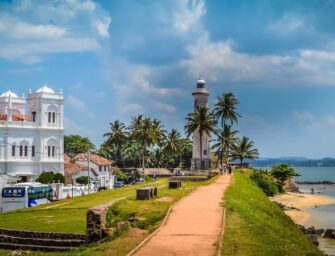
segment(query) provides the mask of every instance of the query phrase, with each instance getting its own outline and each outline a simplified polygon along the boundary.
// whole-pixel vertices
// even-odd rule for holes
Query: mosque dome
[[[54,90],[53,90],[47,86],[46,85],[42,87],[35,92],[39,93],[55,93]]]
[[[9,90],[5,92],[0,95],[0,97],[7,97],[18,98],[18,96],[14,93]]]

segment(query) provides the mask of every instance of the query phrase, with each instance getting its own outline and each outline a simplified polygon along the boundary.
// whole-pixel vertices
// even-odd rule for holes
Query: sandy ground
[[[230,176],[226,175],[221,175],[216,182],[210,185],[200,187],[188,196],[179,201],[172,209],[165,224],[159,228],[158,232],[133,255],[142,256],[165,256],[176,255],[189,256],[204,255],[208,256],[216,254],[216,244],[220,236],[222,221],[223,208],[220,206],[224,191],[229,184]]]
[[[287,215],[291,217],[294,222],[303,226],[310,217],[309,213],[305,211],[307,208],[311,208],[320,205],[335,204],[335,199],[331,197],[320,195],[307,194],[293,193],[286,193],[284,194],[280,194],[270,199],[272,200],[285,205],[285,206],[297,208],[299,210],[292,209],[284,211]]]

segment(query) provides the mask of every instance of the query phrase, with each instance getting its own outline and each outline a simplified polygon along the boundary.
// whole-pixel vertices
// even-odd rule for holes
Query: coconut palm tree
[[[184,156],[184,157],[188,158],[188,155],[192,155],[192,141],[190,139],[186,138],[182,138],[179,140],[180,150],[179,163],[179,167],[182,167],[183,161],[183,154]],[[184,160],[185,162],[185,159]]]
[[[126,142],[128,137],[128,135],[125,131],[126,127],[123,123],[118,120],[113,121],[115,122],[109,122],[111,131],[103,135],[104,137],[108,137],[107,142],[108,145],[113,146],[116,148],[117,157],[122,163],[124,167],[126,167],[125,166],[122,155],[122,149]]]
[[[167,163],[172,156],[173,157],[181,153],[181,136],[179,132],[177,130],[173,129],[167,134],[167,135],[163,143],[163,150],[165,153],[167,157]]]
[[[218,96],[217,101],[214,108],[214,114],[216,118],[221,119],[221,125],[223,128],[223,125],[228,123],[226,122],[230,121],[231,126],[234,123],[238,123],[238,119],[240,116],[236,111],[237,106],[239,103],[234,94],[232,93],[226,93],[219,97]]]
[[[186,133],[188,137],[196,132],[198,132],[200,137],[200,156],[201,166],[203,169],[203,150],[202,139],[204,134],[205,134],[209,137],[210,137],[212,132],[216,131],[216,122],[213,115],[209,110],[207,107],[197,107],[195,112],[191,113],[190,112],[186,118],[187,122],[184,128]]]
[[[130,128],[132,132],[131,137],[141,146],[141,150],[142,168],[144,173],[145,165],[146,152],[148,148],[149,147],[161,144],[161,142],[164,136],[164,132],[163,127],[160,123],[160,121],[156,119],[144,118],[141,116],[137,117],[139,118],[134,118]]]
[[[253,159],[251,160],[257,159],[259,155],[258,150],[254,148],[254,142],[252,141],[248,138],[244,136],[240,139],[237,140],[237,141],[232,148],[232,153],[231,155],[233,160],[239,160],[240,162],[240,166],[242,166],[243,162],[243,160],[248,159]]]
[[[223,129],[219,129],[216,134],[217,136],[217,140],[216,138],[215,143],[212,147],[212,149],[216,149],[216,153],[220,160],[220,161],[221,167],[223,163],[223,159],[228,160],[230,152],[233,146],[237,139],[236,134],[237,136],[238,131],[236,130],[232,130],[232,126],[231,125],[227,125],[225,124]]]

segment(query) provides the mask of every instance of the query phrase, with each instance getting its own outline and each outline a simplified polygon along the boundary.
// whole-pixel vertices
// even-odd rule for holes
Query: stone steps
[[[54,239],[28,238],[18,237],[14,236],[0,235],[0,243],[22,244],[27,245],[32,245],[51,246],[72,247],[78,247],[84,244],[85,244],[85,240],[80,240],[66,239],[68,240],[60,239]]]
[[[78,247],[71,247],[53,246],[44,246],[36,245],[20,244],[8,243],[4,243],[0,242],[0,249],[13,250],[30,250],[49,251],[66,251],[71,249],[75,249]]]
[[[43,232],[23,231],[17,230],[0,229],[0,249],[17,250],[30,250],[53,251],[64,251],[77,248],[82,245],[86,244],[86,235],[80,234],[53,233]]]

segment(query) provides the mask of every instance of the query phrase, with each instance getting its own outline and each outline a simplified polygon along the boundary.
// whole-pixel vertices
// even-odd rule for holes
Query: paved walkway
[[[221,175],[215,183],[207,186],[200,187],[194,192],[179,201],[173,208],[166,222],[150,240],[145,244],[133,255],[140,256],[163,256],[180,255],[184,256],[193,255],[203,255],[210,256],[216,254],[216,243],[219,239],[221,230],[223,209],[220,205],[224,191],[228,185],[230,178],[228,175]]]

